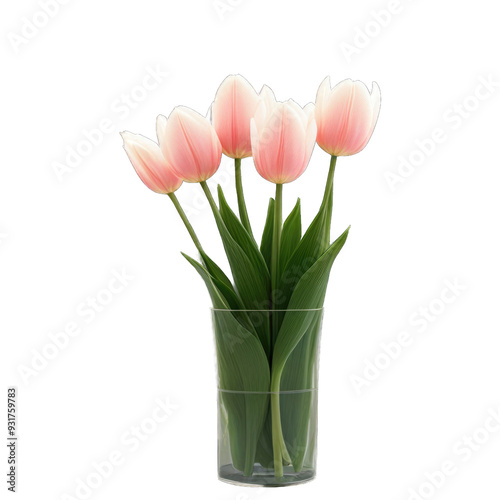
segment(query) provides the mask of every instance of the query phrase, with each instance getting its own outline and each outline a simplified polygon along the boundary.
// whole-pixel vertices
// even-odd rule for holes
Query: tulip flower
[[[157,135],[162,153],[176,175],[185,181],[191,183],[205,181],[215,174],[220,164],[222,152],[221,144],[213,127],[207,119],[192,109],[182,106],[177,106],[167,118],[160,114],[157,119]]]
[[[250,121],[254,114],[259,101],[259,96],[247,80],[240,75],[229,75],[222,83],[217,92],[211,109],[212,115],[212,121],[222,146],[222,150],[225,155],[235,160],[235,180],[240,218],[244,227],[252,234],[250,223],[246,208],[243,192],[241,173],[241,159],[252,156],[250,132]]]
[[[263,96],[255,115],[251,122],[251,134],[252,148],[255,165],[258,172],[265,179],[276,184],[282,184],[294,181],[304,172],[310,159],[316,138],[316,126],[314,118],[314,104],[309,104],[304,109],[292,100],[283,103],[275,102],[271,90],[266,88],[263,92]]]
[[[250,133],[250,121],[254,114],[259,101],[258,94],[246,79],[239,75],[230,75],[221,84],[216,94],[212,107],[212,122],[221,143],[223,154],[234,159],[240,159],[252,156]]]
[[[124,148],[134,168],[141,179],[150,189],[158,193],[165,194],[169,196],[180,216],[197,249],[204,258],[206,255],[196,234],[180,204],[174,193],[182,184],[183,180],[175,174],[169,164],[165,159],[158,145],[153,141],[141,135],[125,131],[121,133],[124,143]]]
[[[332,156],[348,156],[360,152],[367,144],[374,130],[380,110],[380,90],[377,84],[373,82],[371,94],[362,82],[348,79],[341,82],[331,89],[330,78],[326,77],[322,82],[317,93],[315,115],[317,126],[317,144]]]
[[[124,142],[123,146],[136,172],[146,186],[155,192],[163,194],[167,194],[175,192],[182,185],[182,180],[173,171],[171,167],[165,159],[158,145],[153,141],[141,135],[125,131],[121,133]]]

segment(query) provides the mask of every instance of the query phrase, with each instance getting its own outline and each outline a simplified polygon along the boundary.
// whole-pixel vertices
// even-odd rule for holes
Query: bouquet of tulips
[[[139,177],[152,191],[169,195],[199,253],[199,260],[182,254],[203,279],[212,301],[221,403],[224,407],[222,423],[230,452],[232,469],[249,478],[258,466],[271,472],[276,481],[284,476],[284,467],[298,474],[302,471],[312,436],[310,427],[312,390],[322,309],[331,267],[346,240],[349,228],[331,243],[330,238],[334,171],[338,157],[352,155],[362,150],[372,135],[380,109],[380,90],[374,83],[371,91],[360,81],[344,80],[332,89],[328,77],[319,86],[315,102],[302,107],[292,100],[277,102],[271,89],[265,85],[259,93],[240,75],[230,75],[220,85],[207,118],[187,107],[176,106],[168,118],[160,115],[157,120],[157,143],[141,135],[123,131],[124,148]],[[302,233],[300,199],[283,223],[282,210],[283,185],[296,180],[306,169],[316,143],[331,156],[323,198],[317,214],[306,231]],[[184,182],[200,184],[209,202],[227,257],[232,274],[231,280],[204,250],[175,194]],[[276,185],[275,198],[270,199],[263,233],[259,243],[253,233],[243,194],[241,159],[252,157],[258,173],[266,180]],[[222,153],[234,160],[238,209],[234,211],[226,201],[222,188],[218,186],[216,201],[206,182],[219,169]],[[287,391],[297,395],[293,398],[283,397]]]

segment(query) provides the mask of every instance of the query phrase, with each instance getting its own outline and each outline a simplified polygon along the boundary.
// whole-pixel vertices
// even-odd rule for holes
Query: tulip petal
[[[207,119],[195,111],[184,106],[178,106],[173,110],[168,119],[157,117],[157,131],[161,149],[166,159],[176,174],[187,182],[200,182],[209,178],[217,171],[220,161],[222,150],[220,142],[213,127]]]
[[[375,83],[371,94],[363,83],[359,81],[345,80],[336,85],[333,89],[328,89],[329,82],[326,78],[318,89],[315,114],[317,125],[317,141],[319,146],[331,155],[344,156],[355,154],[363,149],[372,135],[380,107],[380,92]]]
[[[259,99],[264,102],[267,108],[271,109],[276,102],[277,102],[274,93],[270,87],[264,84],[259,94]]]
[[[316,101],[316,109],[322,110],[326,102],[327,97],[331,91],[331,85],[329,76],[327,76],[322,82],[319,87],[317,92]]]
[[[158,145],[153,141],[141,135],[125,131],[121,133],[124,143],[124,148],[136,172],[143,182],[152,190],[158,193],[166,194],[176,191],[182,183],[182,179],[175,175],[171,167],[164,158]]]
[[[312,103],[308,103],[303,109],[307,119],[307,123],[313,119],[314,119],[315,115],[315,104],[311,102]]]
[[[229,75],[222,83],[217,91],[213,106],[213,123],[222,146],[223,152],[228,156],[234,158],[242,158],[251,156],[250,127],[250,120],[254,114],[258,101],[258,96],[255,90],[247,80],[240,75]]]
[[[300,176],[304,171],[307,165],[315,143],[316,133],[316,124],[314,120],[313,104],[304,109],[292,100],[282,103],[274,101],[274,96],[268,91],[263,89],[264,96],[251,123],[251,134],[253,155],[256,168],[259,174],[264,178],[273,183],[280,184],[291,182]]]
[[[372,109],[370,95],[368,89],[362,82],[356,81],[353,85],[352,99],[346,125],[343,131],[342,140],[343,155],[350,155],[359,152],[365,144],[365,139],[371,130],[372,114]]]
[[[372,103],[372,113],[373,111],[371,129],[374,129],[377,122],[380,111],[381,103],[381,93],[380,88],[376,82],[372,82],[372,87],[371,97]]]
[[[307,126],[305,140],[305,148],[303,162],[306,167],[309,162],[316,142],[317,126],[315,120],[311,119]]]

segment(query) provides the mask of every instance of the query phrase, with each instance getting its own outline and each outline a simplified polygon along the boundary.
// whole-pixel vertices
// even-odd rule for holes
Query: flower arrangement
[[[218,367],[220,412],[219,477],[233,482],[261,484],[290,484],[314,477],[316,435],[314,421],[318,346],[323,305],[331,268],[347,237],[349,228],[331,243],[330,238],[334,173],[338,157],[356,154],[366,146],[373,132],[380,111],[380,90],[374,83],[371,92],[360,81],[344,80],[332,89],[328,77],[319,86],[315,102],[302,107],[292,100],[277,102],[271,89],[265,85],[259,93],[241,75],[230,75],[219,86],[208,118],[187,107],[176,106],[168,118],[161,115],[157,118],[157,143],[141,135],[123,131],[124,148],[139,177],[151,190],[169,196],[199,252],[199,260],[182,254],[204,280],[213,305],[213,319]],[[306,231],[302,233],[300,199],[283,223],[282,210],[283,185],[296,180],[305,171],[316,143],[331,156],[324,194],[318,212]],[[199,183],[210,204],[232,273],[232,281],[206,253],[175,194],[184,182]],[[275,197],[270,199],[263,233],[259,245],[252,230],[243,192],[241,160],[252,156],[257,172],[276,187]],[[222,188],[218,185],[216,202],[206,182],[219,168],[222,154],[234,159],[238,214],[227,203]]]

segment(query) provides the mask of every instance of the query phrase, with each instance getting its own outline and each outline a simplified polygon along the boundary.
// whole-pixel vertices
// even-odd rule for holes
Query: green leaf
[[[260,309],[267,306],[269,298],[269,289],[267,277],[256,272],[249,258],[243,249],[238,245],[227,231],[224,226],[219,228],[235,282],[236,288],[244,304],[247,309]]]
[[[269,280],[269,287],[270,285],[270,275],[265,261],[255,241],[242,224],[236,215],[229,206],[224,196],[221,186],[219,184],[218,188],[218,192],[220,212],[222,218],[229,232],[237,244],[243,249],[255,268],[256,272],[260,273]]]
[[[286,309],[294,289],[304,273],[309,269],[322,253],[322,246],[325,238],[328,201],[328,196],[327,196],[296,249],[288,260],[285,266],[281,277],[279,289],[282,296],[280,308]]]
[[[227,302],[229,309],[244,309],[245,307],[239,296],[236,293],[231,282],[229,280],[225,274],[206,254],[202,254],[201,256],[207,270],[210,275],[212,281]],[[183,254],[186,258],[188,257]]]
[[[260,250],[269,270],[271,267],[272,245],[273,230],[274,222],[274,199],[270,197],[266,219],[261,242]]]
[[[213,277],[222,283],[229,288],[233,288],[232,284],[228,277],[225,274],[213,260],[209,258],[207,254],[203,252],[201,255],[204,264],[207,269]]]
[[[311,325],[291,353],[285,364],[281,378],[280,391],[300,391],[280,396],[280,408],[283,436],[296,473],[302,470],[305,457],[311,446],[311,434],[316,430],[311,425],[311,409],[316,402],[317,394],[310,389],[318,389],[314,386],[315,380],[315,374],[318,367],[318,343],[321,327],[323,310],[319,310]],[[295,312],[295,316],[303,312]]]
[[[301,210],[300,199],[298,198],[295,206],[285,221],[283,227],[281,236],[280,257],[279,268],[280,266],[279,276],[280,278],[289,259],[299,245],[301,238]]]
[[[273,469],[274,467],[273,446],[272,443],[272,429],[271,412],[269,408],[261,434],[258,442],[256,454],[256,462],[260,463],[264,468],[269,469]]]
[[[199,263],[194,259],[187,255],[182,252],[181,253],[196,270],[200,275],[204,281],[206,285],[210,295],[212,302],[214,308],[224,309],[228,309],[230,308],[228,303],[215,285],[212,277],[208,271]]]
[[[348,233],[349,227],[302,276],[294,290],[282,323],[273,351],[271,382],[271,408],[275,410],[272,417],[273,439],[273,443],[277,443],[280,448],[281,456],[285,458],[285,452],[288,452],[284,438],[280,416],[280,402],[281,398],[279,394],[282,374],[286,362],[292,352],[303,337],[308,332],[322,307],[325,296],[331,268],[336,257],[345,243]],[[274,451],[276,461],[276,447]]]
[[[271,287],[269,273],[263,261],[255,257],[254,244],[243,243],[243,247],[234,239],[216,207],[214,207],[216,222],[232,272],[237,292],[246,310],[257,310],[257,313],[251,313],[259,317],[253,320],[255,327],[268,358],[270,360],[271,350],[270,328],[268,314],[270,291]],[[233,231],[238,231],[236,225],[228,222]],[[239,237],[243,237],[239,231]],[[228,216],[228,210],[225,215]],[[232,220],[229,216],[228,220]]]
[[[322,308],[332,265],[336,257],[342,248],[348,236],[349,227],[301,277],[295,288],[289,303],[288,308],[278,335],[273,354],[273,377],[280,377],[285,363],[288,357],[305,333],[316,316],[314,309]],[[294,310],[305,310],[304,314],[294,315]]]
[[[267,358],[262,346],[255,336],[236,321],[230,311],[213,311],[219,379],[220,396],[228,414],[227,423],[227,429],[233,465],[247,476],[252,474],[258,442],[262,431],[269,407],[269,394],[270,372]]]
[[[245,310],[235,309],[231,306],[232,301],[240,301],[239,297],[231,290],[227,289],[226,292],[229,295],[234,294],[234,296],[231,300],[227,300],[224,295],[216,285],[214,277],[210,275],[207,269],[195,260],[187,255],[181,252],[182,254],[201,276],[205,283],[212,301],[213,307],[216,309],[231,309],[233,315],[239,322],[242,325],[253,333],[257,339],[259,338],[253,324]]]
[[[224,222],[221,218],[216,217],[216,221],[226,253],[231,269],[237,290],[244,304],[247,309],[261,309],[268,305],[270,289],[269,291],[270,283],[269,274],[261,273],[259,269],[255,269],[254,264],[247,254],[244,248],[239,245],[231,235]]]

